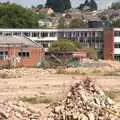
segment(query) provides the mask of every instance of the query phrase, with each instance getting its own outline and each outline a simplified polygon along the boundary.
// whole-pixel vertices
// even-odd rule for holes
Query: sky
[[[6,1],[14,2],[18,4],[24,5],[25,7],[29,7],[33,5],[41,4],[45,4],[46,0],[0,0],[0,2],[8,2]],[[99,9],[104,9],[109,6],[110,6],[112,2],[115,2],[119,0],[96,0],[96,1],[98,4]],[[84,2],[86,0],[71,0],[72,6],[74,7],[78,7],[80,3]]]

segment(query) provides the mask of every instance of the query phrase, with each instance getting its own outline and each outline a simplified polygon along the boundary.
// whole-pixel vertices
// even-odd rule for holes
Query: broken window
[[[8,51],[0,51],[0,60],[7,60],[8,56]]]
[[[18,56],[24,58],[29,58],[30,57],[30,53],[28,52],[18,52]]]

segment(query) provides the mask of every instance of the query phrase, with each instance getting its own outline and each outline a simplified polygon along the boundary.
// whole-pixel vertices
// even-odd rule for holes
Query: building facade
[[[48,48],[51,44],[59,39],[63,39],[65,38],[76,41],[77,42],[82,46],[85,47],[92,47],[97,49],[98,50],[98,54],[100,59],[113,59],[120,60],[120,28],[107,28],[109,29],[101,28],[81,28],[77,29],[0,29],[0,36],[17,36],[22,37],[24,36],[31,40],[36,42],[40,45],[45,48]]]
[[[37,44],[29,39],[24,37],[8,36],[4,36],[0,37],[0,66],[9,66],[9,65],[13,67],[32,67],[38,64],[39,63],[40,63],[42,55],[43,55],[43,51],[41,47]]]

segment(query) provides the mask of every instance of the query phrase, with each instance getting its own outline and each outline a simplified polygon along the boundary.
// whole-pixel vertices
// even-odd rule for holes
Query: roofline
[[[32,42],[37,45],[37,46],[42,48],[42,46],[33,40],[27,37],[27,36],[23,36]]]
[[[105,29],[103,28],[72,28],[58,29],[26,29],[28,28],[22,29],[18,28],[14,29],[15,28],[8,28],[10,29],[6,28],[0,28],[0,32],[56,32],[69,31],[102,31]]]

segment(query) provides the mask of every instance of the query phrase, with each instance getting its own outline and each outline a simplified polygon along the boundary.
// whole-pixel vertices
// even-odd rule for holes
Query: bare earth
[[[67,92],[71,84],[80,79],[80,80],[85,78],[87,76],[71,75],[59,75],[52,73],[42,72],[37,69],[28,69],[27,72],[28,73],[20,78],[10,78],[4,79],[0,78],[0,101],[8,100],[14,100],[19,101],[23,100],[25,103],[25,104],[30,106],[34,108],[34,109],[38,109],[41,111],[42,115],[42,120],[46,120],[45,119],[48,114],[50,110],[50,105],[53,103],[63,99]],[[89,77],[95,82],[102,88],[105,90],[112,91],[110,90],[114,91],[115,90],[120,91],[120,76],[91,76],[93,77]],[[34,103],[34,101],[36,98],[38,102]],[[26,100],[26,98],[34,98],[32,99]]]

